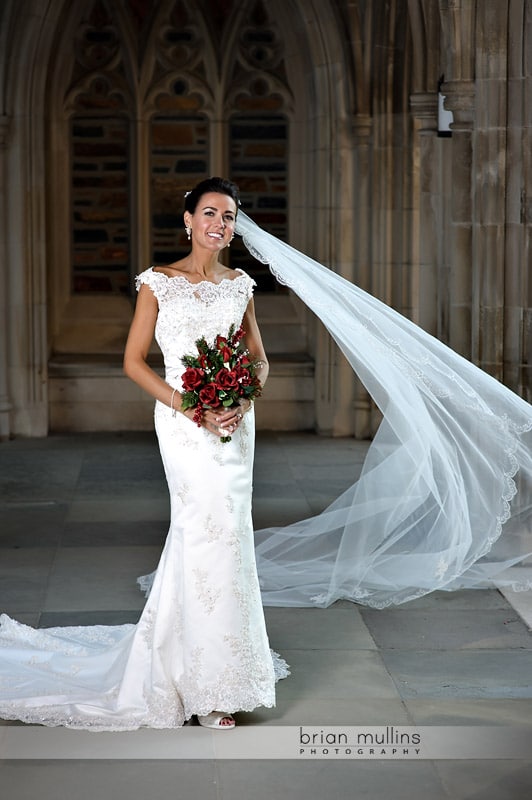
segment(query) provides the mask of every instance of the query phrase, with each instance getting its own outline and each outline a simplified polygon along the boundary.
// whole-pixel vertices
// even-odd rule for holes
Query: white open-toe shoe
[[[235,721],[231,714],[220,712],[212,712],[204,716],[198,715],[197,717],[199,724],[203,727],[220,730],[232,730],[235,726]],[[222,720],[231,720],[231,723],[222,724]]]

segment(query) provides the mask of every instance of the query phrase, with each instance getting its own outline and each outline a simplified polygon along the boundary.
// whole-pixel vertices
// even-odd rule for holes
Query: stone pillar
[[[510,5],[508,19],[508,53],[506,171],[506,186],[505,201],[506,205],[504,299],[504,325],[503,382],[528,401],[532,402],[532,126],[532,6],[528,0],[519,0]]]
[[[7,335],[8,303],[8,269],[9,261],[6,250],[7,232],[7,224],[5,203],[6,199],[6,191],[0,191],[0,317],[4,333],[0,340],[0,440],[4,440],[10,437],[10,412],[12,407],[9,395],[8,368]],[[0,186],[6,187],[6,175],[5,162],[9,131],[10,118],[3,114],[0,118]]]
[[[415,126],[413,145],[413,194],[415,207],[412,236],[412,319],[430,333],[437,334],[438,330],[438,238],[443,226],[439,180],[440,164],[440,155],[435,146],[437,130],[438,97],[436,92],[418,92],[410,96],[410,106]]]
[[[353,216],[356,221],[355,238],[355,267],[354,282],[367,291],[371,291],[371,221],[372,217],[370,189],[371,185],[371,162],[372,120],[370,116],[365,114],[357,114],[353,120],[353,143],[355,148],[354,171],[354,181],[355,191],[353,201]],[[361,382],[357,379],[353,398],[354,422],[354,436],[358,439],[366,439],[371,437],[378,426],[378,419],[374,420],[376,410],[371,398]]]
[[[467,358],[474,358],[477,354],[472,351],[472,265],[473,261],[472,240],[473,209],[472,204],[472,135],[474,115],[475,89],[473,81],[467,80],[457,80],[444,83],[442,91],[446,98],[445,107],[453,113],[451,162],[448,167],[451,172],[451,202],[450,239],[451,267],[449,282],[448,342],[453,349]]]
[[[317,216],[322,233],[320,258],[336,272],[349,280],[353,280],[355,254],[359,229],[357,213],[353,208],[355,192],[359,190],[353,180],[353,150],[350,126],[338,124],[336,134],[322,161],[323,174],[321,183],[324,191],[321,210]],[[330,436],[349,436],[353,434],[353,405],[355,386],[352,369],[331,337],[320,324],[316,330],[315,353],[316,425],[319,433]],[[340,119],[343,111],[337,108],[337,114]]]
[[[507,146],[509,105],[507,72],[509,52],[518,43],[508,38],[508,12],[507,3],[482,4],[477,10],[475,83],[476,87],[473,186],[474,207],[473,250],[473,350],[476,361],[483,369],[502,381],[503,375],[504,307],[504,271],[520,269],[517,264],[505,264],[507,182],[510,174],[516,168],[521,172],[522,166],[514,159],[508,160]]]

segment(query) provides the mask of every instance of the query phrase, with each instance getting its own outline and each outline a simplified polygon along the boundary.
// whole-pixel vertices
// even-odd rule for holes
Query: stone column
[[[336,108],[337,120],[337,129],[321,159],[323,196],[320,200],[322,207],[317,216],[321,238],[318,258],[348,280],[353,280],[356,243],[359,231],[357,210],[353,209],[355,193],[360,191],[354,179],[353,168],[353,150],[350,126],[341,124],[343,110]],[[353,434],[353,403],[355,388],[352,370],[334,341],[322,325],[316,328],[315,351],[316,426],[319,433],[332,436],[348,436]],[[324,142],[328,134],[329,120],[324,118]]]
[[[473,358],[477,355],[472,350],[472,265],[473,261],[472,242],[472,222],[473,218],[472,197],[472,135],[474,115],[475,89],[473,81],[467,80],[457,80],[444,83],[442,91],[446,98],[445,107],[453,113],[451,162],[448,167],[451,172],[451,202],[450,239],[451,267],[449,281],[448,342],[453,349],[468,358]]]
[[[370,203],[371,167],[372,119],[368,114],[357,114],[353,120],[353,144],[355,149],[354,170],[355,175],[354,180],[355,191],[353,201],[353,214],[356,221],[355,238],[355,267],[354,282],[367,291],[371,291],[371,251],[372,211]],[[353,398],[354,422],[354,436],[358,439],[366,439],[371,437],[378,426],[379,419],[375,419],[376,409],[362,383],[357,379]]]
[[[528,401],[532,402],[532,121],[532,7],[528,0],[519,0],[510,5],[508,19],[508,54],[506,168],[506,190],[505,195],[506,213],[504,246],[505,250],[504,299],[504,350],[503,357],[504,369],[503,382]]]
[[[5,206],[6,196],[5,191],[0,191],[0,313],[4,334],[0,339],[0,440],[4,440],[10,437],[10,413],[12,406],[9,395],[8,368],[7,335],[8,327],[7,323],[8,313],[8,267],[9,261],[6,250],[7,230],[6,210]],[[8,140],[10,119],[7,115],[1,115],[0,120],[0,187],[6,187],[6,174],[5,163]]]
[[[435,147],[437,128],[438,97],[436,92],[418,92],[410,96],[410,106],[415,126],[413,145],[413,194],[415,208],[412,237],[412,294],[411,303],[413,320],[430,333],[437,334],[438,308],[438,238],[443,226],[439,181],[440,161],[440,154]]]
[[[507,230],[507,214],[508,182],[514,169],[522,172],[522,166],[515,158],[516,152],[508,159],[508,115],[514,112],[508,101],[508,81],[507,77],[509,50],[518,47],[519,36],[508,37],[508,3],[500,3],[481,4],[477,10],[475,82],[476,86],[473,185],[474,208],[473,249],[473,349],[475,359],[482,368],[499,379],[503,379],[503,359],[505,287],[504,275],[506,270],[518,269],[518,265],[505,264],[505,241]]]

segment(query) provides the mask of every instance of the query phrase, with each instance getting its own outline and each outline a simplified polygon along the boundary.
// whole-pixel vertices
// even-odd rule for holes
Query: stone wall
[[[72,272],[72,292],[82,294],[88,292],[117,293],[128,292],[130,283],[129,254],[130,226],[129,177],[129,127],[126,119],[107,118],[95,118],[74,118],[71,127]]]
[[[530,246],[532,181],[531,100],[532,5],[525,0],[399,0],[393,3],[338,0],[244,0],[226,3],[164,0],[152,15],[152,4],[25,0],[25,15],[16,0],[5,0],[0,9],[0,178],[5,189],[0,208],[0,291],[3,335],[0,350],[0,434],[44,435],[48,432],[49,364],[54,354],[119,356],[131,314],[132,275],[153,260],[167,261],[181,252],[184,244],[174,192],[181,195],[204,168],[215,174],[229,174],[242,184],[245,207],[274,231],[401,311],[527,398],[532,399],[532,291]],[[380,419],[364,391],[354,382],[335,345],[310,315],[296,303],[292,309],[315,365],[314,426],[335,434],[371,435]],[[447,108],[453,112],[452,137],[441,139],[437,129],[437,95],[442,77]],[[113,140],[121,152],[92,149]],[[259,275],[264,291],[274,286],[264,271]],[[245,256],[235,248],[233,262],[242,264]]]

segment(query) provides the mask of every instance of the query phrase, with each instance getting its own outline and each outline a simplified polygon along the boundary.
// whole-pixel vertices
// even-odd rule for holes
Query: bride
[[[182,409],[182,356],[196,352],[196,341],[203,336],[209,342],[243,325],[245,347],[257,361],[257,376],[263,385],[268,375],[268,364],[255,317],[252,295],[254,283],[246,273],[225,268],[217,258],[233,238],[238,204],[237,186],[215,177],[201,182],[186,197],[184,218],[191,249],[189,256],[166,267],[148,269],[137,277],[138,300],[125,351],[124,372],[155,398],[155,425],[171,499],[171,525],[142,616],[137,625],[103,626],[33,630],[2,615],[0,631],[0,716],[32,722],[98,730],[126,730],[143,726],[176,728],[196,714],[200,725],[225,731],[235,726],[232,712],[275,705],[275,679],[287,675],[287,666],[269,647],[255,563],[251,508],[252,473],[254,446],[254,412],[250,399],[226,411],[205,410],[198,425],[192,409]],[[154,333],[164,355],[166,372],[164,380],[146,364]]]
[[[529,559],[532,552],[532,408],[527,402],[405,318],[328,269],[261,230],[238,208],[236,187],[220,179],[208,179],[186,196],[185,221],[193,249],[188,257],[168,267],[148,269],[138,277],[139,299],[125,355],[126,372],[156,399],[156,427],[171,498],[171,527],[151,589],[138,625],[35,630],[0,617],[0,717],[101,730],[180,726],[195,713],[202,724],[227,730],[235,724],[230,712],[274,704],[274,680],[287,674],[287,665],[269,650],[261,603],[280,606],[327,606],[341,598],[379,608],[411,600],[432,591],[507,585],[522,589],[532,588],[529,571],[510,568]],[[322,321],[382,412],[382,421],[370,447],[359,479],[321,514],[286,527],[258,531],[254,554],[250,513],[254,410],[248,403],[222,414],[207,410],[198,429],[191,411],[181,408],[181,360],[202,334],[211,340],[231,325],[243,322],[248,350],[261,362],[260,379],[264,383],[268,368],[253,310],[251,278],[218,264],[217,255],[237,231],[254,257],[268,264],[276,279],[290,287]],[[165,381],[148,368],[146,358],[154,331],[165,358]]]

